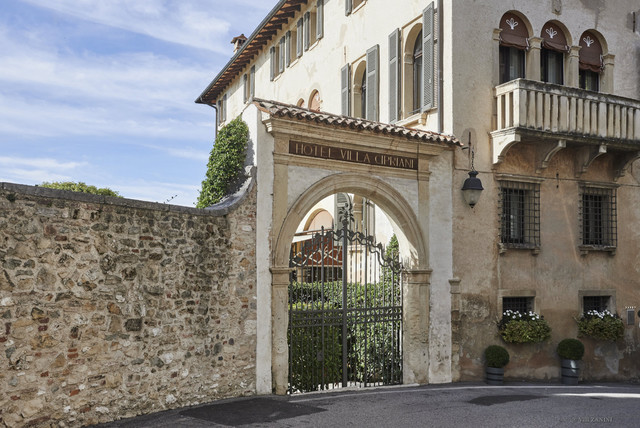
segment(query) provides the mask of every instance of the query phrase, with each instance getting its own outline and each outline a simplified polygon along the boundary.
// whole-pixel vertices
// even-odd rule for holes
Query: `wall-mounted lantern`
[[[478,173],[475,169],[474,164],[474,152],[472,148],[471,150],[471,170],[468,174],[469,176],[464,182],[462,189],[463,196],[468,205],[472,208],[475,206],[479,199],[482,191],[484,190],[480,179],[477,178]],[[470,134],[469,132],[469,147],[466,148],[471,148]]]

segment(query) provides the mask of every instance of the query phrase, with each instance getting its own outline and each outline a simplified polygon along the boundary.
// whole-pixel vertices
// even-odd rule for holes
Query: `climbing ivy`
[[[108,188],[98,188],[92,185],[88,185],[83,182],[44,182],[39,185],[39,187],[42,187],[55,189],[72,191],[77,192],[94,194],[99,195],[106,196],[123,197],[116,191],[112,190]]]
[[[239,117],[238,117],[219,130],[218,134],[211,152],[207,166],[206,178],[202,183],[202,188],[197,202],[196,207],[201,208],[205,208],[217,203],[228,193],[229,186],[236,180],[241,173],[245,158],[249,132],[247,124]]]

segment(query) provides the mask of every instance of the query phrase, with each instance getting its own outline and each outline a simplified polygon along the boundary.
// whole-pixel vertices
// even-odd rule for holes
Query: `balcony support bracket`
[[[635,160],[640,159],[640,151],[634,151],[632,152],[628,152],[616,154],[614,160],[614,181],[616,181],[620,178],[625,175],[627,171],[630,166]]]
[[[566,147],[566,140],[562,139],[555,142],[541,143],[537,144],[537,158],[536,173],[540,174],[543,170],[547,168],[549,163],[553,156]]]
[[[607,146],[604,144],[596,146],[587,146],[581,147],[578,151],[576,158],[576,177],[579,177],[586,172],[589,167],[597,157],[607,153]]]
[[[493,153],[492,158],[494,166],[495,165],[500,163],[504,160],[504,156],[511,146],[521,141],[521,136],[513,130],[515,129],[511,129],[506,131],[508,132],[502,131],[492,132],[491,135]]]

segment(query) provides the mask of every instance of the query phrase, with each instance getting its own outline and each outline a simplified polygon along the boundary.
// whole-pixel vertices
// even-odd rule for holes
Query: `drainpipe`
[[[437,6],[438,14],[437,12],[438,20],[438,53],[437,51],[438,59],[438,92],[437,96],[438,110],[437,108],[438,116],[438,133],[442,133],[444,127],[443,102],[443,13],[443,0],[438,0]]]

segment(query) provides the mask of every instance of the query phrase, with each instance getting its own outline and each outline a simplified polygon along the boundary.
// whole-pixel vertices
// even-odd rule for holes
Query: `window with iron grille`
[[[580,201],[580,212],[581,234],[582,245],[606,248],[615,248],[617,244],[616,195],[616,190],[613,188],[603,188],[583,186]]]
[[[585,313],[589,311],[594,310],[598,312],[601,312],[609,308],[609,304],[610,296],[583,296],[583,312]]]
[[[509,310],[522,313],[527,313],[533,310],[533,297],[503,297],[502,300],[503,308],[503,312]]]
[[[508,247],[517,248],[536,248],[540,246],[540,185],[536,183],[513,181],[500,181],[500,192],[499,211],[501,215],[501,230],[500,235],[501,243]]]

